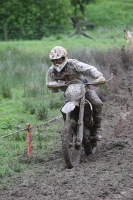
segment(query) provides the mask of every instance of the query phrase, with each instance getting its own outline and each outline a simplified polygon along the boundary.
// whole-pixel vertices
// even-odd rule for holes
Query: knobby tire
[[[62,133],[62,146],[63,152],[65,163],[67,168],[74,168],[72,167],[78,166],[79,162],[80,162],[81,154],[81,147],[80,149],[76,149],[74,143],[74,139],[76,138],[76,134],[77,124],[74,120],[67,120],[64,125]],[[70,147],[70,143],[74,144]]]
[[[83,144],[85,155],[87,156],[91,154],[92,154],[92,145],[89,139],[90,135],[90,130],[84,127],[84,135]]]

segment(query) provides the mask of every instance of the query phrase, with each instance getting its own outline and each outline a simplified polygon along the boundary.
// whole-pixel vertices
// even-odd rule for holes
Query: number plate
[[[81,92],[81,85],[73,84],[68,87],[68,92],[77,92],[79,95]]]

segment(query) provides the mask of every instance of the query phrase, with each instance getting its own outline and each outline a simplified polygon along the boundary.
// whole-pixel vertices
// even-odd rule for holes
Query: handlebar
[[[74,81],[64,82],[66,81],[62,82],[52,82],[46,86],[49,88],[57,88],[64,87],[68,87],[68,85],[73,84],[74,84]],[[94,86],[98,86],[102,85],[106,83],[106,79],[105,81],[93,82],[87,83],[83,85],[88,86],[92,86],[90,85]],[[79,82],[79,80],[77,84],[82,84],[84,84],[82,82],[80,83]]]
[[[84,84],[87,86],[93,85],[92,86],[102,85],[106,83],[106,79],[105,81],[94,82],[90,83],[92,82],[89,83]]]

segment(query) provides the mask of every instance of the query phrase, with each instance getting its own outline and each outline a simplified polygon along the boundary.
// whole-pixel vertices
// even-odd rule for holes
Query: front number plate
[[[79,95],[81,92],[81,86],[76,84],[74,85],[75,84],[71,85],[68,87],[68,91],[71,92],[77,92]]]

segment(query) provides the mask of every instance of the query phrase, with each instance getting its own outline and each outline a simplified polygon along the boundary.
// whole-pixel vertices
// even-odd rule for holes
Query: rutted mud
[[[10,184],[4,184],[0,192],[0,200],[29,200],[27,199],[36,200],[83,200],[113,200],[117,199],[122,200],[133,199],[133,102],[132,100],[133,96],[132,91],[128,91],[128,85],[123,84],[119,89],[119,92],[115,93],[110,93],[104,103],[103,126],[103,140],[99,142],[96,154],[86,157],[83,151],[81,162],[77,168],[70,169],[66,169],[62,154],[60,133],[57,137],[57,141],[50,155],[44,160],[39,160],[33,164],[29,164],[29,169],[24,173],[19,173],[17,177],[10,177]],[[127,80],[132,84],[132,79]]]

